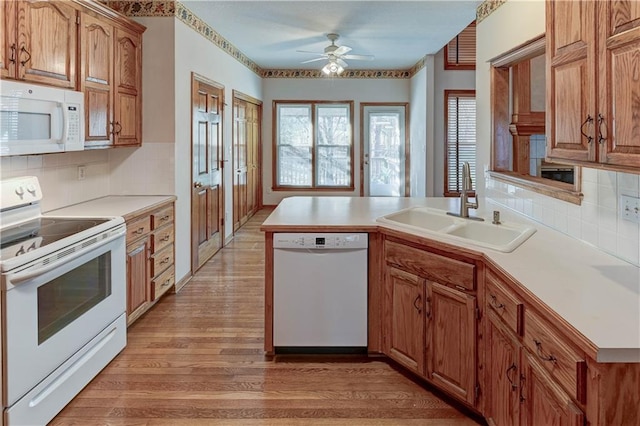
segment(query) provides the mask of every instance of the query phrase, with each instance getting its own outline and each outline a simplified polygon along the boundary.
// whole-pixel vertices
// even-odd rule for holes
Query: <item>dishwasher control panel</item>
[[[273,248],[304,249],[343,249],[368,248],[368,234],[364,233],[275,233],[273,239]]]

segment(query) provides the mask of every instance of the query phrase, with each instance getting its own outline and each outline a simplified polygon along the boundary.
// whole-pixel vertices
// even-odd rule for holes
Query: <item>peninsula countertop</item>
[[[464,247],[479,252],[503,269],[534,295],[563,318],[597,347],[597,362],[640,362],[640,268],[578,240],[533,221],[502,206],[481,201],[479,210],[471,213],[491,221],[492,210],[499,210],[504,220],[533,225],[537,231],[512,253],[505,253],[427,233],[417,233],[404,228],[376,222],[376,218],[405,208],[422,206],[456,211],[459,200],[455,198],[331,197],[291,197],[283,200],[262,225],[261,230],[269,232],[302,232],[310,230],[374,232],[381,228],[389,228],[430,239]]]

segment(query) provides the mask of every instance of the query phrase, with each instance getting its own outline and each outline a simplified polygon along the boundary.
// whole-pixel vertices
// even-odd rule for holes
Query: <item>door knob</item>
[[[203,183],[197,182],[195,183],[194,184],[194,188],[200,188],[204,185],[201,184]]]

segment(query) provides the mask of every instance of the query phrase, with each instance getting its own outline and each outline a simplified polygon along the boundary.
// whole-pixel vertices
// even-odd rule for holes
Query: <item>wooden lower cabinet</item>
[[[164,294],[175,286],[174,251],[174,203],[170,201],[139,212],[134,212],[125,217],[127,228],[127,325],[131,324],[149,309]]]
[[[584,426],[584,415],[566,394],[549,376],[545,370],[533,357],[528,351],[522,349],[521,362],[522,370],[519,377],[521,411],[520,416],[520,424],[524,426],[537,426],[541,425],[558,426]]]
[[[477,344],[476,297],[456,289],[431,281],[427,281],[426,319],[427,341],[427,378],[442,389],[473,406],[476,400],[477,376]]]
[[[150,277],[150,265],[149,261],[150,243],[149,238],[143,238],[127,246],[127,318],[136,318],[146,310],[151,300],[149,283]]]
[[[520,399],[520,353],[521,347],[517,339],[501,322],[491,310],[488,314],[486,364],[488,369],[490,380],[487,387],[488,391],[485,408],[485,416],[489,425],[517,425],[519,421]]]
[[[393,241],[385,241],[385,292],[383,306],[384,323],[383,349],[385,354],[457,399],[472,407],[476,407],[479,385],[478,379],[477,336],[478,325],[477,304],[475,289],[475,269],[473,261],[466,262],[447,258],[441,255]]]
[[[389,332],[387,337],[388,347],[387,353],[390,357],[418,374],[424,374],[425,354],[425,325],[424,306],[425,280],[415,275],[390,266],[387,272],[387,289],[386,293],[388,310]]]

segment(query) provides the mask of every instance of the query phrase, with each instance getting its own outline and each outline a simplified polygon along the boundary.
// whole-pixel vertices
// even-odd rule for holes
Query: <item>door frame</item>
[[[361,102],[360,105],[360,191],[359,193],[361,197],[364,196],[364,181],[365,177],[364,168],[364,157],[365,121],[364,111],[365,107],[404,107],[404,127],[405,138],[404,145],[405,156],[404,175],[404,192],[406,197],[410,192],[410,148],[409,125],[409,102]]]
[[[249,95],[243,93],[233,88],[232,93],[232,116],[232,135],[231,166],[233,169],[235,158],[236,129],[235,112],[235,104],[236,100],[244,101],[258,106],[258,166],[258,189],[257,210],[263,207],[263,196],[262,155],[262,144],[263,140],[262,135],[263,103],[262,101]],[[235,200],[235,175],[232,169],[232,205],[234,210],[236,205]],[[234,219],[236,211],[232,211],[231,217],[232,225],[231,223],[232,229],[235,225]],[[235,235],[235,230],[233,232]]]
[[[194,203],[193,194],[193,143],[194,130],[193,125],[194,115],[193,108],[195,85],[197,81],[221,90],[220,115],[220,124],[221,122],[220,137],[219,166],[221,175],[220,188],[221,193],[219,197],[220,201],[218,208],[218,218],[220,229],[220,249],[225,246],[225,177],[224,158],[225,154],[224,133],[225,89],[224,85],[192,71],[191,74],[191,94],[189,103],[190,113],[190,168],[189,183],[190,205],[190,263],[191,275],[193,276],[198,268],[194,268],[195,263],[194,254],[194,248],[198,245],[194,243],[193,220]]]

